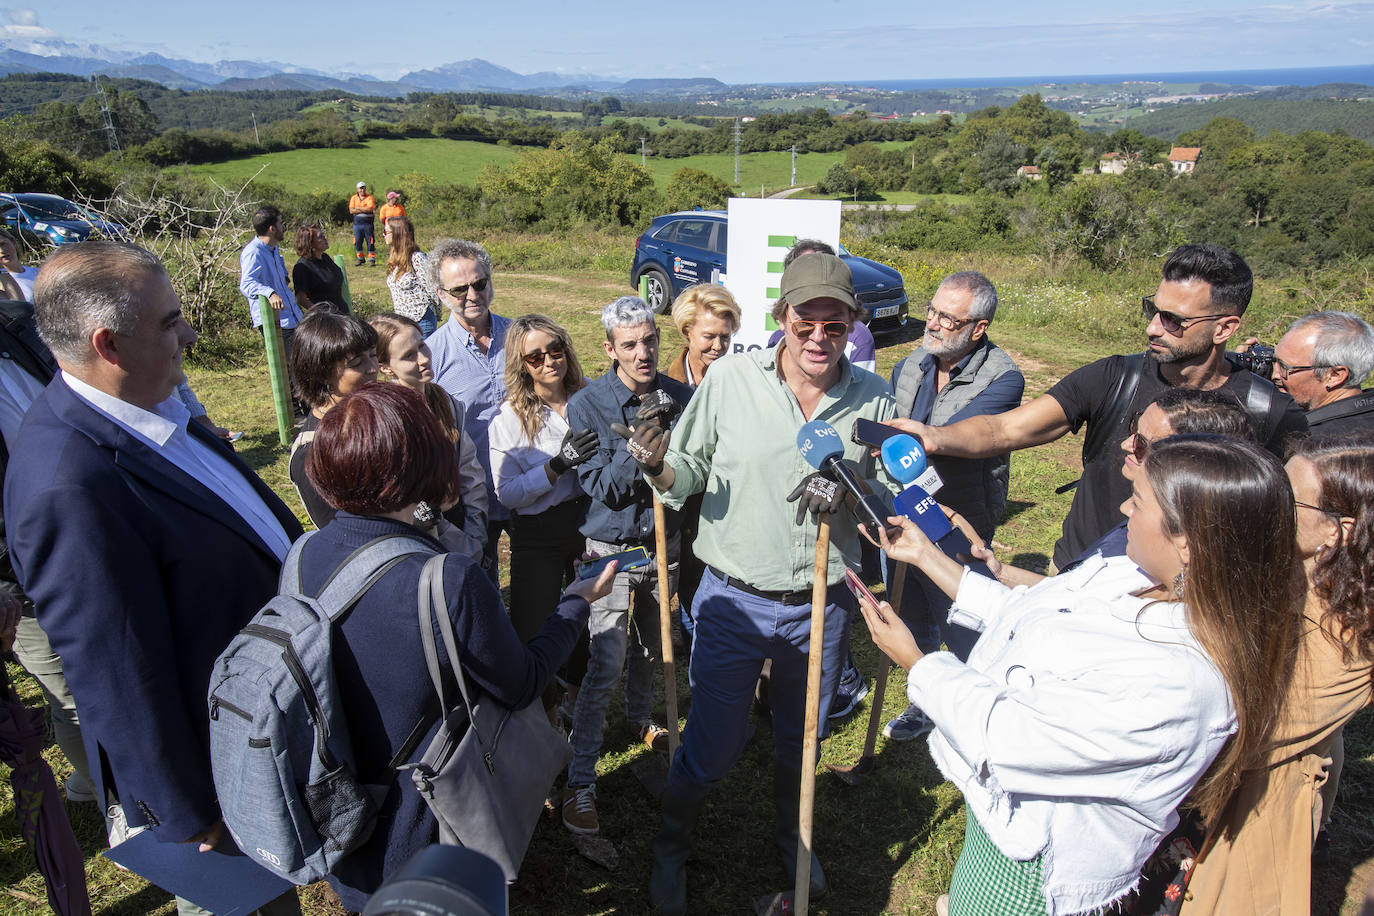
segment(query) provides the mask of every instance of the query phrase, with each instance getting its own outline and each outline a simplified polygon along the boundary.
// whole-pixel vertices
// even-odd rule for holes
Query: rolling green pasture
[[[354,149],[299,149],[189,167],[193,173],[211,177],[223,183],[240,184],[261,171],[258,179],[281,184],[300,192],[334,188],[343,196],[351,194],[357,181],[364,180],[375,191],[394,183],[398,176],[414,171],[424,172],[443,182],[470,184],[488,162],[504,163],[516,158],[517,150],[511,146],[436,138],[369,140]]]

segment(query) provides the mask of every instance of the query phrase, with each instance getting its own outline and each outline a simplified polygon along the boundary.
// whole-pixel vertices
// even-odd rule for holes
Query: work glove
[[[669,395],[660,389],[655,389],[645,394],[641,399],[641,403],[636,415],[636,419],[642,422],[649,422],[654,423],[666,430],[682,411],[682,406]]]
[[[802,525],[809,511],[818,521],[821,514],[835,514],[844,504],[844,491],[839,484],[825,473],[819,471],[806,476],[786,498],[788,502],[797,501],[796,525]]]
[[[578,431],[570,430],[566,433],[558,451],[548,462],[549,469],[557,476],[586,461],[594,455],[599,445],[599,438],[594,430],[589,428]]]
[[[656,477],[663,472],[665,456],[669,446],[670,432],[667,428],[651,420],[639,419],[633,429],[620,424],[611,424],[611,430],[627,439],[626,449],[643,471],[650,477]]]

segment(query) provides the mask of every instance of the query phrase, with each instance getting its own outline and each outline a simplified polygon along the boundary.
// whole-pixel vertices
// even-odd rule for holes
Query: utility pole
[[[646,168],[646,160],[645,145],[647,138],[643,136],[639,138],[641,145],[641,166]]]
[[[742,134],[740,121],[737,117],[734,122],[734,183],[737,187],[741,181],[740,166],[740,151]]]
[[[251,112],[251,113],[255,135],[255,141],[256,145],[261,146],[260,138],[257,124],[256,123],[255,112]]]
[[[97,78],[96,86],[100,101],[100,107],[104,120],[109,149],[116,159],[122,158],[122,152],[117,135],[117,131],[113,120],[104,86]]]
[[[797,149],[794,143],[791,148],[791,187],[796,187],[797,183]]]

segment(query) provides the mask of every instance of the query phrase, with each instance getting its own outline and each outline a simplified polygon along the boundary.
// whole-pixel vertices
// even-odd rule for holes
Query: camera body
[[[1275,347],[1258,344],[1252,346],[1245,352],[1232,352],[1226,354],[1228,360],[1238,367],[1246,369],[1266,379],[1271,379],[1275,360]]]

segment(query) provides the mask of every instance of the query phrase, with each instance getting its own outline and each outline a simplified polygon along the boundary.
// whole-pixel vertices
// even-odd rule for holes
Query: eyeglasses
[[[958,319],[935,309],[932,303],[927,303],[926,311],[928,325],[932,320],[941,328],[948,331],[955,331],[970,323],[980,319],[972,318]]]
[[[1331,517],[1339,521],[1341,517],[1341,513],[1316,505],[1308,503],[1295,499],[1295,505],[1298,507],[1307,508],[1321,513]]]
[[[1275,374],[1281,379],[1286,380],[1292,373],[1306,371],[1329,368],[1324,366],[1312,365],[1292,366],[1280,359],[1274,358]]]
[[[490,278],[485,277],[475,280],[469,284],[462,284],[449,288],[439,288],[444,292],[456,299],[464,299],[469,289],[470,288],[480,293],[486,290],[490,282]]]
[[[1142,412],[1137,412],[1131,418],[1128,429],[1131,437],[1131,445],[1130,454],[1137,464],[1143,464],[1152,441],[1138,432],[1138,425]]]
[[[803,339],[809,339],[817,326],[822,327],[825,336],[832,339],[837,339],[848,336],[851,326],[849,322],[841,320],[833,320],[819,321],[797,318],[790,322],[790,327],[794,335]]]
[[[526,365],[532,368],[542,367],[546,362],[562,360],[565,356],[566,350],[563,346],[553,345],[542,351],[536,351],[524,354],[522,358]]]
[[[1155,295],[1142,296],[1141,302],[1143,314],[1148,323],[1158,316],[1162,327],[1168,333],[1176,335],[1180,334],[1191,324],[1198,321],[1218,319],[1231,316],[1225,313],[1196,316],[1182,316],[1172,312],[1158,309],[1154,303]]]

